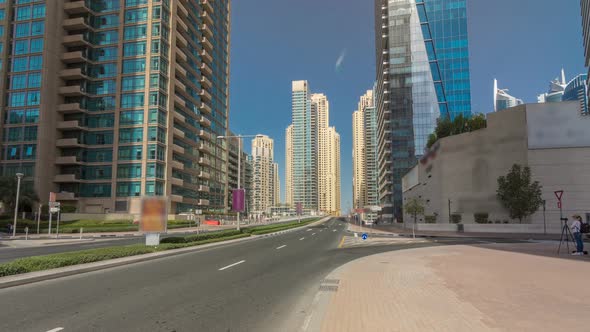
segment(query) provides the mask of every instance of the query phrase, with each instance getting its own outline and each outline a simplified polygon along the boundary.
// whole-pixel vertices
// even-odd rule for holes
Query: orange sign
[[[162,233],[166,232],[167,226],[167,202],[164,198],[151,197],[149,198],[143,198],[141,206],[140,231],[147,233]]]

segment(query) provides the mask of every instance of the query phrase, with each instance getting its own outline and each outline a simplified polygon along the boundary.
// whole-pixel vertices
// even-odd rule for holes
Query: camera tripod
[[[570,238],[573,245],[575,245],[575,243],[573,235],[567,223],[568,219],[569,218],[561,218],[561,221],[563,221],[563,225],[560,240],[560,242],[557,253],[559,254],[563,242],[565,242],[567,247],[567,253],[570,253],[569,244]]]

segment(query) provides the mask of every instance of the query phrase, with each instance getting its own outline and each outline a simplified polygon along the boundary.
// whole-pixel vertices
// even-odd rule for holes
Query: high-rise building
[[[293,81],[292,86],[293,123],[286,130],[286,196],[288,204],[302,203],[303,208],[311,210],[318,210],[329,213],[340,213],[340,139],[334,128],[329,128],[329,102],[326,96],[322,94],[310,94],[308,81]]]
[[[366,134],[365,111],[368,107],[374,110],[374,97],[373,90],[368,90],[360,99],[357,110],[353,114],[353,209],[363,209],[367,204],[367,184],[366,163],[367,165],[366,155],[367,151],[365,138]]]
[[[52,191],[63,205],[74,206],[78,212],[95,213],[113,212],[132,213],[142,195],[170,196],[169,213],[177,213],[196,208],[207,210],[225,210],[227,192],[225,143],[215,137],[226,134],[228,119],[230,0],[177,1],[124,1],[118,0],[80,1],[0,1],[1,74],[6,85],[0,85],[3,119],[0,164],[2,175],[13,176],[18,172],[25,173],[24,184],[33,186],[44,204]]]
[[[375,105],[372,105],[364,108],[364,114],[364,165],[365,184],[364,197],[365,207],[374,207],[379,206],[378,170],[377,157],[377,117]]]
[[[273,192],[273,202],[272,206],[279,206],[281,202],[280,197],[280,183],[279,168],[278,163],[273,163],[273,186],[272,184]]]
[[[292,84],[292,137],[292,184],[293,200],[294,204],[301,203],[304,208],[312,210],[318,210],[318,199],[317,195],[318,191],[317,154],[317,112],[312,112],[311,98],[307,81],[294,81]]]
[[[293,130],[293,125],[289,125],[286,131],[286,144],[285,149],[286,153],[285,166],[285,204],[291,207],[294,207],[293,194],[293,138],[292,134]]]
[[[443,116],[453,118],[459,114],[471,116],[471,103],[466,0],[401,0],[395,1],[375,0],[376,69],[377,69],[376,101],[378,132],[379,180],[379,193],[383,220],[387,222],[402,216],[402,194],[401,179],[415,164],[424,151],[428,137],[433,132],[438,117]]]
[[[548,92],[538,95],[537,99],[538,103],[553,102],[561,102],[567,84],[566,82],[564,69],[561,69],[561,78],[556,78],[550,82]]]
[[[574,78],[566,85],[562,99],[564,101],[571,101],[575,100],[579,101],[580,105],[580,113],[584,115],[590,115],[588,93],[588,85],[587,74],[580,74]]]
[[[585,50],[585,55],[586,59],[585,64],[589,69],[589,71],[587,75],[588,79],[587,86],[590,86],[590,0],[581,0],[582,24],[583,35]],[[588,93],[588,98],[590,101],[590,90]]]
[[[252,196],[253,198],[252,202],[251,213],[261,215],[269,208],[275,205],[276,200],[275,198],[276,174],[278,171],[278,166],[274,161],[274,141],[266,135],[257,135],[252,141],[253,180]]]
[[[498,83],[496,79],[494,79],[494,111],[498,111],[513,107],[524,103],[523,100],[519,99],[508,94],[508,89],[498,89]]]
[[[228,209],[231,209],[232,201],[232,190],[239,188],[245,189],[246,198],[245,199],[247,203],[246,209],[249,213],[251,210],[251,204],[253,200],[252,190],[253,176],[253,162],[252,157],[245,152],[243,139],[239,138],[233,133],[230,130],[227,135],[232,136],[227,139],[228,156],[227,161],[228,168],[227,173],[227,203]],[[238,165],[240,165],[240,172],[238,172]],[[238,157],[241,152],[241,158]]]

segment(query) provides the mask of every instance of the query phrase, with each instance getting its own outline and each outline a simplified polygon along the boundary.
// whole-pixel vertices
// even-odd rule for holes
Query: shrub
[[[462,219],[462,215],[460,214],[452,214],[451,217],[451,222],[455,224],[461,223]]]
[[[436,223],[436,218],[437,220],[436,216],[432,216],[428,215],[429,216],[425,216],[425,223],[432,224]]]
[[[488,213],[475,213],[474,216],[475,222],[480,224],[484,224],[488,223],[488,219],[489,215]]]
[[[77,210],[76,206],[68,205],[64,205],[62,206],[61,207],[61,213],[75,213]]]

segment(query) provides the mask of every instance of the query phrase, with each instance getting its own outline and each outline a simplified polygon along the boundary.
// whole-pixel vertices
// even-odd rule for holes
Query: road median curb
[[[73,265],[59,268],[33,272],[3,277],[0,277],[0,289],[8,288],[33,283],[86,273],[136,263],[144,262],[183,254],[211,249],[224,245],[261,239],[268,236],[281,234],[303,228],[319,225],[331,219],[331,217],[327,217],[318,221],[297,227],[288,230],[284,230],[262,235],[252,235],[247,237],[211,243],[189,247],[169,250],[120,258],[106,260],[97,262]]]

